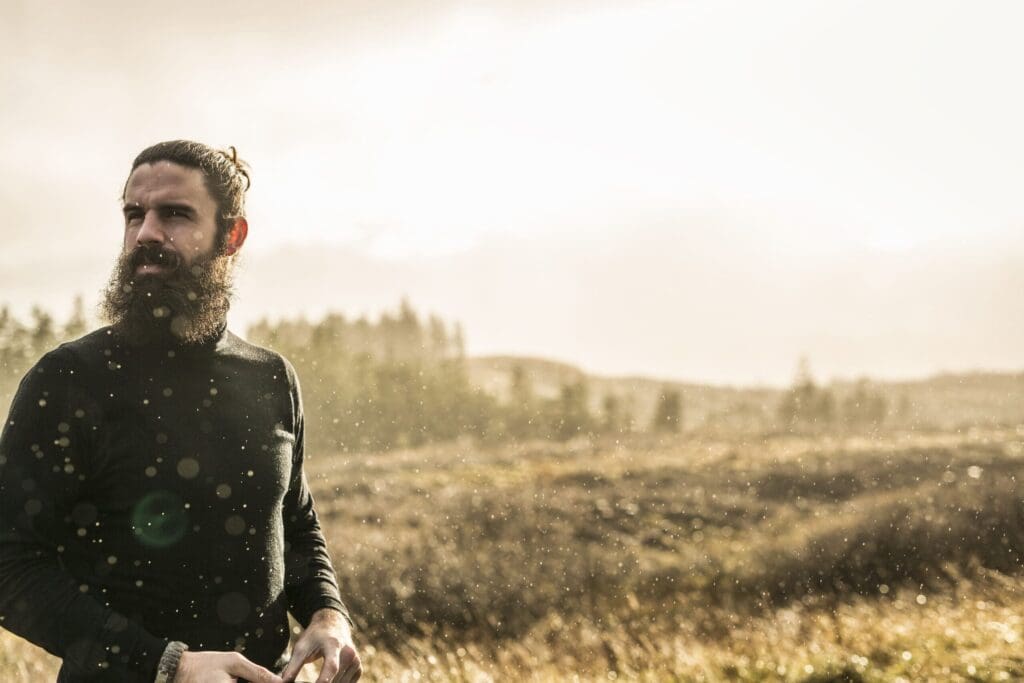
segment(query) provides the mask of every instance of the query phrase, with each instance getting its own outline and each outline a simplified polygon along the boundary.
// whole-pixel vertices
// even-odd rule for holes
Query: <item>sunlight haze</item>
[[[134,154],[155,141],[182,137],[237,148],[253,169],[247,242],[231,321],[237,331],[263,316],[320,315],[330,310],[373,316],[406,296],[415,309],[464,324],[470,354],[518,354],[563,360],[595,373],[743,384],[788,383],[802,354],[819,376],[900,378],[974,369],[1024,369],[1024,324],[1021,309],[1024,208],[1024,96],[1019,85],[1024,7],[1018,3],[916,2],[313,2],[296,11],[275,3],[180,3],[180,8],[117,2],[61,7],[16,0],[0,4],[0,240],[0,302],[23,314],[34,302],[63,315],[76,293],[95,303],[121,244],[119,195]]]

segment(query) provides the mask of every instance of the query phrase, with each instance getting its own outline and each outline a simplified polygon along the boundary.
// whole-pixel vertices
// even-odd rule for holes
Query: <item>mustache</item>
[[[180,255],[174,251],[158,245],[140,245],[133,250],[128,259],[128,263],[132,271],[143,265],[155,265],[166,266],[173,270],[177,270],[180,266],[182,262]]]

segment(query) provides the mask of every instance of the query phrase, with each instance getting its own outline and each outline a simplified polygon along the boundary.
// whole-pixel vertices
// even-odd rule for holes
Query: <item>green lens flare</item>
[[[166,491],[155,491],[140,499],[133,509],[132,518],[133,532],[138,541],[147,547],[162,548],[172,545],[180,540],[184,535],[188,525],[188,514],[181,499],[174,494]]]

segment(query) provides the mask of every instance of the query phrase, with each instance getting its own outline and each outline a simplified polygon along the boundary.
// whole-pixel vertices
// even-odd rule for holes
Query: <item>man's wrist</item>
[[[159,661],[155,683],[173,683],[183,654],[189,648],[185,643],[178,641],[171,641],[165,649]]]
[[[334,607],[323,607],[318,609],[312,614],[311,623],[314,621],[346,621],[344,613],[340,610]]]
[[[346,610],[333,606],[327,606],[319,609],[313,613],[310,622],[310,626],[317,624],[339,625],[351,635],[355,628],[354,624],[350,616]]]

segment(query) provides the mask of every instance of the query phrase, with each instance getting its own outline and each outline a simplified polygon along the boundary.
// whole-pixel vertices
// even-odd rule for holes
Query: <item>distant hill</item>
[[[587,384],[591,409],[599,413],[606,396],[615,396],[625,405],[638,427],[646,427],[652,418],[658,396],[666,389],[679,391],[684,399],[683,427],[691,427],[704,424],[709,420],[749,421],[766,419],[772,415],[781,390],[771,388],[739,388],[660,380],[647,377],[607,377],[587,374],[578,368],[566,363],[537,358],[506,356],[488,356],[467,359],[470,382],[502,400],[508,397],[514,367],[520,366],[529,378],[535,393],[542,397],[557,397],[562,385],[582,381]]]
[[[665,389],[680,391],[683,398],[683,427],[716,426],[731,428],[767,428],[771,424],[784,389],[768,387],[735,387],[661,380],[647,377],[611,377],[591,375],[568,363],[532,357],[486,356],[466,359],[470,380],[474,385],[503,400],[508,399],[514,367],[520,367],[529,379],[535,393],[542,397],[556,397],[563,385],[583,381],[588,389],[591,409],[598,413],[606,396],[614,395],[627,407],[638,427],[645,427],[651,419],[658,396]],[[973,372],[956,374],[948,373],[918,380],[891,382],[870,381],[871,386],[887,399],[891,423],[948,429],[975,425],[1024,424],[1024,373]],[[851,381],[837,381],[827,385],[839,402],[851,391],[855,383]]]
[[[946,373],[922,380],[880,383],[879,387],[885,390],[892,410],[909,409],[914,422],[943,428],[988,425],[1024,424],[1024,373],[971,372],[967,373]],[[841,389],[851,385],[836,385]]]

